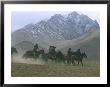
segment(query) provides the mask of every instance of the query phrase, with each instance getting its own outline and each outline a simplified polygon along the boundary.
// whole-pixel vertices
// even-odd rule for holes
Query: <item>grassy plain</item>
[[[100,75],[100,61],[98,60],[84,60],[84,64],[83,68],[81,65],[73,65],[75,66],[71,65],[51,65],[53,64],[49,65],[44,65],[34,64],[18,63],[12,63],[11,66],[11,73],[12,77],[99,77]]]

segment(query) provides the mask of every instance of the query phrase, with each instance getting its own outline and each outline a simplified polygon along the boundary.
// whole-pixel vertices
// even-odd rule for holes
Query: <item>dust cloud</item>
[[[35,59],[30,58],[26,59],[21,57],[23,56],[14,56],[11,58],[11,62],[14,63],[22,63],[31,64],[35,64],[44,65],[45,64],[42,60],[38,59],[35,60]]]

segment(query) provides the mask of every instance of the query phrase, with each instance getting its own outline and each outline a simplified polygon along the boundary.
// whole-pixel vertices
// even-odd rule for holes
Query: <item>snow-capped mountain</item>
[[[72,40],[77,38],[89,32],[94,31],[98,29],[100,29],[98,22],[95,20],[93,20],[87,16],[82,14],[81,15],[76,12],[72,12],[70,13],[66,16],[64,16],[60,14],[56,14],[52,16],[51,17],[50,19],[46,20],[42,20],[35,24],[29,24],[23,27],[23,28],[16,31],[12,33],[12,39],[11,37],[12,45],[12,46],[22,42],[23,41],[28,41],[34,43],[50,44],[51,43],[57,41]]]

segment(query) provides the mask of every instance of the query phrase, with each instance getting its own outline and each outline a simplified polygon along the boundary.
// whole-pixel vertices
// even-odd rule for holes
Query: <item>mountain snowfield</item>
[[[14,46],[18,49],[18,52],[24,52],[27,50],[31,50],[34,45],[34,44],[38,43],[39,47],[45,49],[43,50],[47,51],[49,46],[52,45],[56,46],[56,50],[60,50],[65,53],[68,49],[70,47],[74,50],[75,50],[81,47],[82,51],[87,51],[88,56],[91,57],[99,57],[100,47],[100,28],[98,22],[95,20],[93,20],[87,16],[82,14],[81,15],[76,12],[72,12],[67,15],[68,16],[63,16],[60,14],[56,14],[52,16],[51,17],[50,19],[46,20],[42,20],[35,24],[29,24],[23,27],[23,28],[16,31],[11,34],[11,45]]]

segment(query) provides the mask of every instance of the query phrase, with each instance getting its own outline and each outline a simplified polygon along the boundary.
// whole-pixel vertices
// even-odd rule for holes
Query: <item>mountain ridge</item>
[[[34,43],[39,42],[42,40],[46,42],[50,42],[51,43],[55,41],[71,40],[79,37],[88,32],[93,31],[99,29],[100,29],[98,22],[95,20],[93,20],[87,16],[82,14],[83,15],[81,15],[76,12],[73,12],[69,13],[67,17],[65,17],[60,14],[56,14],[52,16],[51,17],[51,18],[45,21],[46,20],[42,20],[35,24],[29,24],[24,27],[23,28],[12,33],[12,45],[14,45],[23,41],[30,41]]]
[[[19,49],[19,52],[24,52],[28,50],[31,50],[34,45],[35,44],[37,43],[38,44],[40,48],[44,49],[47,52],[50,45],[56,46],[56,50],[60,50],[64,53],[66,53],[68,49],[69,48],[73,48],[71,49],[75,50],[79,48],[83,51],[87,51],[86,52],[90,58],[99,58],[100,50],[100,28],[98,22],[95,20],[93,20],[87,16],[82,14],[81,15],[76,12],[70,12],[66,17],[60,14],[56,14],[52,16],[51,17],[50,19],[46,20],[42,20],[35,24],[29,24],[24,27],[21,29],[16,31],[11,34],[12,39],[11,40],[11,45],[17,47],[15,48]]]

